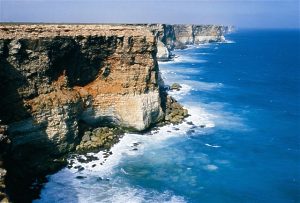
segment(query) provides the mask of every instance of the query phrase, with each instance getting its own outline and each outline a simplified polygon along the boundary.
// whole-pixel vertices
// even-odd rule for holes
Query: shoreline
[[[172,123],[179,124],[190,114],[174,99],[168,95],[162,80],[159,76],[157,61],[159,57],[154,56],[159,48],[155,42],[163,39],[161,33],[168,29],[179,29],[178,40],[187,40],[181,33],[183,29],[199,28],[198,32],[207,32],[207,29],[217,29],[221,34],[223,27],[218,26],[170,25],[163,25],[147,24],[147,30],[141,30],[142,25],[126,25],[118,24],[116,29],[107,25],[93,27],[92,25],[85,27],[84,34],[78,32],[74,25],[59,27],[52,25],[36,25],[17,27],[6,30],[5,25],[1,24],[0,35],[8,37],[3,42],[0,47],[4,55],[0,55],[0,60],[7,65],[7,69],[14,69],[15,59],[19,63],[25,62],[25,69],[28,61],[34,64],[28,67],[35,67],[36,55],[31,59],[26,56],[50,49],[46,43],[37,50],[31,47],[35,37],[44,35],[49,38],[42,38],[50,44],[50,48],[55,50],[61,46],[66,48],[60,57],[60,50],[54,56],[52,63],[59,67],[64,68],[68,63],[73,64],[72,59],[65,65],[63,58],[67,60],[69,51],[74,52],[73,38],[83,48],[93,53],[98,47],[86,46],[83,42],[85,37],[89,40],[95,40],[104,43],[109,54],[119,54],[123,52],[127,54],[125,60],[118,55],[112,57],[96,59],[101,62],[105,60],[104,70],[100,69],[101,77],[97,77],[96,73],[87,80],[82,74],[78,76],[81,81],[78,85],[74,76],[79,73],[70,73],[69,69],[64,70],[60,76],[54,71],[55,76],[45,74],[53,81],[48,89],[35,90],[43,93],[39,95],[33,92],[18,92],[19,85],[29,85],[27,84],[16,84],[10,87],[20,95],[15,99],[26,103],[25,110],[17,112],[15,116],[21,122],[19,126],[20,132],[10,122],[16,118],[4,116],[9,115],[6,109],[0,109],[9,125],[7,134],[12,143],[4,160],[4,166],[8,171],[5,182],[7,187],[3,191],[8,191],[12,202],[29,202],[39,196],[41,189],[47,180],[45,177],[58,171],[67,166],[67,158],[76,152],[76,146],[86,154],[88,150],[98,150],[103,148],[109,148],[118,142],[123,133],[137,131],[141,134],[151,133],[156,128]],[[134,115],[139,123],[135,123],[132,117],[127,116],[123,106],[119,106],[117,110],[123,118],[119,118],[109,117],[107,121],[117,121],[115,129],[95,126],[88,121],[97,122],[89,111],[93,101],[101,107],[109,108],[110,102],[118,99],[122,102],[136,102],[138,106],[134,105],[133,112],[137,111],[140,114],[146,113],[149,118],[145,119]],[[111,97],[111,93],[109,92],[107,101],[98,96],[102,94],[98,87],[112,86],[108,90],[115,94],[115,87],[119,85],[118,80],[113,81],[109,77],[120,78],[117,74],[119,60],[128,67],[134,67],[132,75],[140,80],[141,84],[132,83],[123,85],[116,93],[117,98]],[[32,150],[38,150],[33,152],[28,149],[14,146],[16,137],[13,133],[22,134],[22,130],[31,136],[42,130],[41,136],[46,136],[48,149],[32,144]],[[33,110],[32,115],[41,120],[39,125],[26,123],[31,121],[25,117]],[[173,45],[165,42],[165,49],[168,45],[169,56],[176,58],[171,52]],[[157,101],[151,99],[145,92],[155,92]],[[149,65],[150,67],[145,75],[135,75]],[[57,30],[61,39],[56,40],[55,34],[48,32],[52,29]],[[60,108],[50,113],[50,120],[47,112],[51,106]],[[76,117],[83,113],[88,119],[83,122]],[[133,90],[133,95],[141,94],[141,96],[130,98],[119,95],[129,95]],[[128,43],[130,54],[125,52],[123,43]],[[89,35],[94,31],[90,29],[95,29],[96,39],[90,39]],[[53,135],[56,140],[55,136],[59,135],[58,145],[51,140]],[[12,72],[7,72],[1,77],[8,78],[7,83],[10,77],[16,77],[15,75],[6,77]],[[40,31],[43,26],[48,28],[41,35]],[[45,120],[53,125],[45,128]],[[145,64],[139,62],[143,57],[147,59]],[[107,28],[111,31],[111,37],[107,37]],[[164,38],[175,38],[175,33]],[[117,34],[130,35],[122,38]],[[110,52],[111,47],[119,52]],[[22,49],[34,49],[24,52]],[[21,124],[25,118],[25,127]],[[57,123],[56,119],[65,119]],[[28,160],[24,160],[21,156],[26,156]],[[151,105],[144,106],[145,101]],[[106,157],[111,154],[108,149]],[[7,54],[5,49],[11,49]],[[29,77],[37,75],[30,73]],[[41,84],[37,88],[44,88]],[[181,47],[183,42],[178,41]],[[28,139],[37,139],[36,136]],[[93,114],[104,113],[100,111]],[[85,54],[81,49],[80,54]],[[5,84],[2,88],[6,91]],[[32,85],[36,85],[34,79]],[[36,94],[36,98],[30,99]],[[96,87],[98,92],[93,91]],[[105,113],[103,118],[107,119]],[[135,57],[132,60],[132,53]],[[139,32],[134,32],[135,28]],[[126,30],[131,31],[126,34]],[[193,34],[188,31],[188,35]],[[14,111],[19,109],[13,108]],[[84,86],[87,82],[91,82]]]

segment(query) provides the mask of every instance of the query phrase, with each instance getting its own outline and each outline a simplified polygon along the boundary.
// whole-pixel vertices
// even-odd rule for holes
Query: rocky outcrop
[[[181,85],[177,83],[173,83],[170,87],[170,90],[174,90],[178,91],[183,87]]]
[[[84,134],[79,145],[76,147],[77,151],[82,152],[88,151],[97,150],[100,148],[104,149],[108,149],[114,144],[118,141],[123,132],[124,131],[118,128],[99,127],[101,128],[96,128],[92,130],[86,130]]]
[[[165,122],[167,123],[178,124],[182,122],[184,118],[188,117],[189,114],[188,113],[187,109],[184,109],[182,105],[177,102],[174,98],[168,95],[167,94],[166,101],[166,111]]]
[[[167,47],[162,41],[158,40],[157,43],[157,58],[161,61],[168,61],[171,57],[171,55],[169,49]]]
[[[162,24],[150,24],[145,27],[147,28],[153,33],[156,38],[157,44],[157,59],[161,61],[166,61],[170,59],[171,55],[170,50],[174,47],[169,47],[167,46],[168,42],[170,44],[174,43],[171,41],[174,39],[174,35],[171,32],[173,31],[173,27],[168,25]]]

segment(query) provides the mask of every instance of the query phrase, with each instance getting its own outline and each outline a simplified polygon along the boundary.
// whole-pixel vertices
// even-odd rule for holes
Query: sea
[[[168,92],[188,109],[190,115],[182,124],[159,127],[143,134],[125,134],[118,144],[112,147],[110,156],[103,156],[104,152],[88,154],[100,158],[87,163],[80,163],[77,158],[69,158],[77,168],[65,168],[49,177],[41,192],[41,198],[33,201],[37,203],[52,203],[56,202],[71,203],[86,203],[90,202],[111,203],[226,203],[293,203],[300,202],[300,56],[300,30],[260,29],[240,29],[226,36],[226,42],[205,44],[197,46],[191,46],[184,50],[174,50],[175,57],[173,61],[159,63],[160,72],[167,86],[178,82],[183,88]]]

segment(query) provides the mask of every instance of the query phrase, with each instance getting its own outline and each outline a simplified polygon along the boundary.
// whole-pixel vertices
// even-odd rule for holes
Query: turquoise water
[[[182,85],[181,91],[169,92],[189,109],[190,116],[185,123],[175,126],[166,126],[143,135],[126,134],[120,142],[112,148],[113,154],[104,161],[101,152],[95,155],[100,159],[87,164],[81,164],[86,170],[64,169],[50,177],[42,192],[41,199],[35,202],[189,202],[193,203],[210,202],[300,202],[300,187],[299,183],[300,163],[300,58],[300,30],[240,30],[227,36],[228,42],[204,45],[174,52],[178,57],[172,62],[160,63],[161,72],[166,84],[177,82]]]

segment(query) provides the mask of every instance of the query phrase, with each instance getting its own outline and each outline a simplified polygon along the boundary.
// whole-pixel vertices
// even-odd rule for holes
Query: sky
[[[233,25],[237,27],[244,28],[300,28],[300,0],[0,0],[0,22],[37,22],[60,23],[149,23],[192,24],[212,24]]]

